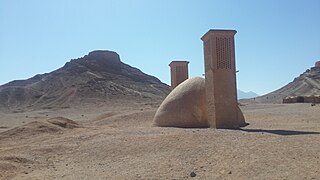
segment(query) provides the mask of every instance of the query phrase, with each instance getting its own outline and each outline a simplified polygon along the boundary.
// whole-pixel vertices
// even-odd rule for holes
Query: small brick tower
[[[171,89],[173,89],[181,83],[187,79],[188,79],[188,66],[189,62],[187,61],[173,61],[169,64],[171,71]]]
[[[200,39],[202,39],[204,47],[205,80],[206,82],[206,91],[208,110],[208,120],[211,128],[221,128],[234,129],[239,128],[240,122],[238,119],[238,106],[237,101],[236,78],[235,51],[234,35],[236,34],[236,30],[210,30]]]

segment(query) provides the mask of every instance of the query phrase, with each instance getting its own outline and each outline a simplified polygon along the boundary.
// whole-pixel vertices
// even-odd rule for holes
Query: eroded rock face
[[[167,127],[209,127],[207,117],[207,110],[205,92],[205,79],[200,77],[195,77],[185,81],[176,87],[166,98],[162,103],[156,113],[153,122],[154,126]]]
[[[155,115],[153,122],[153,126],[166,127],[174,127],[197,128],[208,128],[209,124],[207,116],[207,108],[205,86],[205,79],[200,77],[195,77],[185,81],[176,87],[166,98],[162,103],[158,109]],[[238,106],[238,118],[239,126],[242,127],[247,125],[241,109]]]

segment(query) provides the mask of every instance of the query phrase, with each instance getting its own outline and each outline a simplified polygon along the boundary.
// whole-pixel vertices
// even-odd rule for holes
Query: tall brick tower
[[[208,110],[208,118],[210,127],[215,128],[223,128],[232,129],[239,128],[240,122],[238,119],[238,107],[237,100],[236,79],[235,56],[235,49],[234,36],[237,32],[234,30],[210,30],[201,38],[204,45],[204,57],[205,71],[206,91]]]
[[[171,89],[173,89],[181,83],[187,79],[188,79],[188,66],[189,62],[187,61],[173,61],[169,64],[171,71]]]

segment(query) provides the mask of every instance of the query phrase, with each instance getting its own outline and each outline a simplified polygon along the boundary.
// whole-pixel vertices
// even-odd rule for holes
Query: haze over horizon
[[[280,2],[275,0],[257,2],[252,0],[236,1],[214,1],[210,0],[190,1],[177,0],[173,1],[164,1],[156,0],[152,1],[142,0],[131,1],[121,0],[65,1],[61,0],[44,2],[39,0],[21,1],[1,0],[0,5],[0,85],[13,80],[26,79],[38,74],[49,72],[61,67],[71,59],[81,57],[94,50],[102,49],[115,51],[119,54],[123,62],[140,69],[145,73],[155,76],[169,85],[170,77],[168,64],[173,60],[189,60],[190,77],[203,75],[203,53],[201,36],[210,29],[233,29],[238,31],[235,37],[236,43],[236,58],[237,68],[240,72],[237,75],[239,89],[246,92],[252,91],[262,95],[277,89],[285,85],[307,69],[313,66],[316,61],[320,59],[320,20],[320,1],[314,0],[301,1],[295,0],[284,0]]]

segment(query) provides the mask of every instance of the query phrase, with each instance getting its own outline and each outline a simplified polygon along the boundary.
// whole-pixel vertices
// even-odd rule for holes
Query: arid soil
[[[48,110],[8,112],[0,113],[0,179],[300,179],[320,179],[320,105],[312,106],[308,104],[247,104],[241,107],[247,122],[251,124],[240,130],[192,129],[151,127],[153,117],[158,105],[150,104],[132,104],[128,103],[109,106],[98,105],[78,108],[52,109]]]

